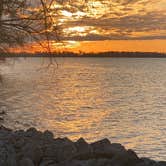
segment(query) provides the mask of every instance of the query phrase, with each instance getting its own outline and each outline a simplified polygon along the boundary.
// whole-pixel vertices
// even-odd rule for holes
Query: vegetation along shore
[[[0,58],[9,57],[105,57],[122,58],[166,58],[166,53],[148,52],[110,52],[92,53],[87,53],[79,52],[81,53],[67,52],[54,52],[50,53],[42,52],[38,52],[34,53],[0,53]]]

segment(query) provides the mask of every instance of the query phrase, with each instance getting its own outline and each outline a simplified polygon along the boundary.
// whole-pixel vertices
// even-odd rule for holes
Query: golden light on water
[[[113,142],[120,142],[127,148],[138,149],[141,155],[145,156],[145,152],[150,156],[156,158],[165,158],[165,151],[164,147],[165,139],[164,135],[165,119],[165,109],[165,77],[166,73],[165,68],[165,60],[160,58],[155,60],[151,58],[147,59],[124,59],[86,58],[56,58],[60,67],[53,73],[51,69],[45,70],[45,68],[39,72],[38,69],[45,66],[50,62],[49,58],[34,58],[23,58],[15,62],[15,67],[5,67],[6,79],[10,74],[10,79],[8,85],[1,88],[2,94],[5,94],[8,108],[15,108],[14,111],[9,111],[5,123],[9,126],[15,129],[25,129],[34,126],[41,130],[51,130],[55,135],[55,137],[67,137],[74,140],[83,137],[88,141],[95,141],[104,138],[108,138]],[[71,45],[76,45],[75,41],[70,41]],[[11,93],[17,96],[11,98]],[[4,100],[4,95],[0,96]]]

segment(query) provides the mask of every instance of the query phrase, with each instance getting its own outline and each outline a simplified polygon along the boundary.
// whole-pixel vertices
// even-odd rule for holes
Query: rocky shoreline
[[[139,158],[136,153],[132,150],[128,150],[120,144],[115,143],[111,143],[108,139],[105,139],[89,144],[82,138],[75,142],[73,142],[67,138],[54,138],[53,134],[49,131],[42,132],[38,131],[34,128],[31,128],[26,131],[21,130],[17,131],[13,131],[2,126],[0,128],[0,166],[166,166],[166,161],[162,161],[158,162],[147,158]]]

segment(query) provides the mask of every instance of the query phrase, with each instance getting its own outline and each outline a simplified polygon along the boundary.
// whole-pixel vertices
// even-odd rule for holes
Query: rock
[[[100,157],[101,155],[102,159],[104,157],[108,158],[106,157],[111,157],[110,154],[109,148],[111,144],[109,140],[108,139],[104,139],[93,143],[91,143],[91,146],[93,150],[93,154],[95,158]]]
[[[0,166],[166,166],[166,162],[164,161],[157,162],[153,160],[146,158],[139,158],[136,153],[132,150],[127,150],[120,144],[114,143],[110,143],[109,139],[105,139],[89,144],[82,138],[75,142],[73,142],[67,138],[60,138],[54,139],[53,134],[49,131],[42,132],[38,131],[34,128],[31,128],[26,131],[21,130],[15,132],[0,125]]]
[[[57,166],[111,166],[109,163],[111,162],[107,159],[89,159],[87,160],[73,160],[62,163]]]
[[[19,166],[35,166],[32,160],[28,158],[24,158],[19,162]]]
[[[87,143],[83,138],[80,138],[76,143],[75,141],[75,145],[77,149],[77,155],[81,155],[88,154],[89,153],[90,155],[93,151],[93,150],[92,146]]]
[[[53,133],[47,130],[43,133],[44,138],[49,139],[53,139],[54,136]]]
[[[128,157],[127,164],[132,166],[132,165],[136,164],[141,163],[141,160],[133,150],[129,149],[128,151],[127,149],[127,154],[129,154],[125,156]]]
[[[137,160],[141,161],[137,155],[133,150],[129,149],[128,151],[127,149],[127,152],[130,158],[134,159],[132,160]]]
[[[39,145],[32,142],[28,143],[22,148],[22,155],[26,158],[27,158],[31,159],[34,163],[36,165],[40,162],[43,156],[42,146],[41,148]]]
[[[16,154],[14,149],[13,146],[5,142],[1,141],[0,142],[0,166],[17,166],[16,161]]]
[[[118,143],[112,143],[107,149],[108,152],[114,156],[114,155],[118,155],[126,152],[126,151],[125,147]]]
[[[11,139],[11,131],[6,129],[6,128],[1,127],[0,130],[0,140],[4,140],[5,141],[9,140],[10,137]]]
[[[108,139],[104,139],[99,141],[98,141],[91,144],[92,147],[94,152],[96,152],[94,153],[100,152],[106,149],[110,146],[111,143],[110,142]]]
[[[97,159],[89,166],[93,165],[98,166],[110,166],[110,160],[108,159]]]
[[[148,158],[141,158],[140,161],[141,159],[141,163],[142,163],[146,166],[156,166],[157,162]]]
[[[56,161],[50,160],[45,160],[41,162],[39,166],[51,166],[56,165],[54,166],[58,165],[54,162]]]
[[[17,149],[21,149],[26,143],[26,140],[23,138],[19,138],[21,139],[15,140],[14,144],[13,142],[15,148]]]
[[[12,131],[12,130],[7,128],[3,126],[0,126],[0,132],[3,131],[13,132]]]
[[[75,155],[75,159],[83,160],[88,159],[95,158],[97,159],[102,158],[106,158],[110,159],[114,157],[115,155],[125,153],[123,152],[127,152],[124,147],[120,144],[111,144],[109,140],[108,139],[104,139],[91,144],[90,143],[90,148],[86,143],[83,139],[79,140],[79,142],[76,142],[76,147],[78,146],[77,144],[80,144],[81,141],[82,147],[82,148],[86,147],[86,150],[84,150],[84,153],[79,154],[78,152],[76,157]],[[90,150],[87,150],[88,149]]]
[[[70,160],[72,161],[67,161],[59,164],[58,166],[90,166],[88,163],[88,161],[83,160],[85,161],[75,160]]]
[[[63,139],[59,138],[57,139],[55,139],[54,143],[47,145],[45,149],[44,156],[46,158],[53,159],[58,162],[63,161],[69,159],[70,159],[74,156],[76,155],[77,151],[77,149],[74,143],[68,139],[66,138]]]
[[[156,166],[166,166],[166,161],[162,161],[158,162],[158,165]]]
[[[30,128],[26,131],[25,136],[30,137],[35,137],[38,133],[38,131],[34,128]]]
[[[87,160],[94,157],[93,154],[93,150],[91,146],[82,138],[80,138],[76,143],[75,141],[75,145],[77,150],[77,152],[75,156],[74,155],[72,159],[83,160]]]
[[[111,163],[110,161],[111,166],[117,166],[115,165],[124,166],[133,166],[139,163],[141,163],[141,161],[134,151],[130,150],[126,151],[125,151],[121,153],[114,155],[114,156],[111,161]]]
[[[126,149],[120,144],[114,144],[116,143],[111,144],[109,140],[105,139],[100,141],[99,141],[91,144],[91,145],[93,149],[93,153],[96,158],[113,158],[115,155],[124,153],[125,151],[126,153]]]
[[[14,132],[15,137],[20,137],[18,138],[22,137],[20,138],[24,137],[25,131],[23,130],[19,130]]]

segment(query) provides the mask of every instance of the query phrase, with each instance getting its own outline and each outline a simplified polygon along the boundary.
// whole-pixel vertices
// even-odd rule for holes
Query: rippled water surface
[[[107,137],[113,142],[119,142],[123,144],[128,148],[132,148],[137,151],[140,156],[145,156],[160,160],[166,160],[166,59],[129,59],[97,58],[57,58],[58,68],[54,67],[46,68],[49,62],[49,58],[29,58],[27,59],[19,58],[17,59],[8,59],[0,65],[0,70],[2,77],[2,83],[0,83],[0,109],[6,111],[6,115],[0,115],[1,119],[0,123],[14,129],[25,129],[34,126],[41,130],[49,129],[53,132],[55,136],[65,137],[69,137],[74,140],[80,137],[85,137],[89,142]]]

